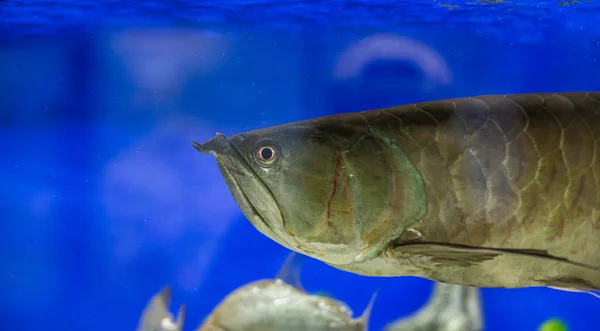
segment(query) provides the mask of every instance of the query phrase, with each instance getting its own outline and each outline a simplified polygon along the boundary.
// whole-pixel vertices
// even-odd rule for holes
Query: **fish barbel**
[[[226,184],[246,217],[263,234],[291,250],[313,257],[339,269],[363,275],[380,276],[416,276],[458,285],[515,288],[535,286],[600,290],[600,92],[569,92],[480,96],[442,100],[367,111],[328,116],[241,133],[227,139],[222,133],[203,144],[192,143],[199,152],[213,154]]]

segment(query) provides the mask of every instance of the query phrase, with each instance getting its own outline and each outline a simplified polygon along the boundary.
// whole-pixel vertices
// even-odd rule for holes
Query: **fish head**
[[[356,242],[353,228],[331,222],[331,203],[340,175],[339,147],[331,136],[313,125],[297,122],[284,125],[241,133],[227,138],[221,133],[203,144],[192,143],[199,152],[213,154],[223,177],[235,200],[248,220],[263,234],[289,249],[330,263],[341,264],[349,263],[357,250],[347,244]],[[338,191],[339,195],[348,193]]]

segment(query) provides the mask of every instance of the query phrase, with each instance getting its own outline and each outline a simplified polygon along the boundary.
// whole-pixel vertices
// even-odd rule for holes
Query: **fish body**
[[[262,233],[287,248],[320,260],[339,269],[370,276],[416,276],[458,285],[515,288],[535,286],[600,290],[600,92],[570,92],[479,96],[441,100],[367,111],[334,115],[246,132],[227,138],[219,134],[204,144],[192,143],[200,152],[213,154],[230,191],[247,218]]]
[[[430,299],[421,309],[411,316],[401,319],[386,326],[384,331],[483,331],[483,315],[480,294],[480,290],[474,287],[455,285],[436,282]]]
[[[174,316],[170,313],[169,308],[172,292],[171,287],[167,286],[157,293],[150,299],[141,316],[136,331],[182,331],[185,318],[186,309],[186,305],[181,305],[179,309],[177,320],[175,321]]]
[[[372,302],[360,318],[353,319],[351,309],[344,303],[328,297],[308,294],[302,288],[299,281],[299,274],[294,272],[292,268],[297,260],[295,254],[291,254],[278,276],[274,279],[260,280],[243,286],[230,293],[210,314],[197,331],[362,331],[366,331]]]

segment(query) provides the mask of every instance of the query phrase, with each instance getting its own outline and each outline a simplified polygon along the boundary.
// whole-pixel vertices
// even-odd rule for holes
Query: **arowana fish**
[[[375,110],[334,115],[246,132],[227,138],[220,133],[204,144],[192,143],[199,152],[213,154],[228,187],[246,217],[263,234],[291,250],[313,257],[339,269],[363,275],[382,276],[416,276],[458,285],[513,288],[543,286],[579,291],[600,290],[600,93],[571,92],[480,96],[426,102]]]
[[[368,320],[374,302],[375,294],[361,316],[355,319],[352,318],[352,310],[344,303],[328,297],[308,294],[303,290],[300,280],[300,270],[298,257],[293,252],[289,256],[275,279],[256,281],[243,286],[233,291],[225,298],[218,305],[204,321],[197,331],[319,331],[368,331]]]

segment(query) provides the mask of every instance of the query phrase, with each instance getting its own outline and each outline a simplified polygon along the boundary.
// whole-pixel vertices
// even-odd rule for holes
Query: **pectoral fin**
[[[555,262],[563,263],[595,271],[600,271],[600,266],[593,266],[550,255],[547,251],[530,249],[516,249],[494,248],[476,247],[452,244],[440,243],[416,243],[414,244],[401,244],[393,246],[392,250],[396,253],[413,255],[428,258],[431,263],[438,266],[458,266],[465,267],[476,265],[483,262],[494,259],[503,255],[510,255],[514,257],[522,257],[546,259]]]
[[[468,248],[443,244],[431,243],[421,243],[419,244],[407,244],[395,246],[393,249],[395,253],[398,253],[421,257],[427,259],[426,262],[433,267],[445,266],[452,267],[456,266],[465,267],[473,266],[485,261],[491,260],[503,253],[490,250]]]
[[[561,291],[570,292],[581,293],[588,294],[600,299],[600,294],[595,292],[591,290],[582,289],[578,288],[567,288],[563,287],[547,286],[550,288]]]
[[[596,298],[600,298],[600,292],[591,290],[595,288],[594,284],[591,283],[583,279],[576,277],[562,277],[558,278],[554,278],[540,281],[545,283],[547,287],[563,291],[583,293],[589,294],[596,297]]]

